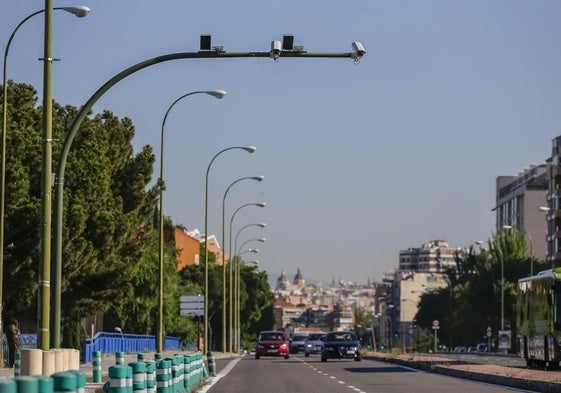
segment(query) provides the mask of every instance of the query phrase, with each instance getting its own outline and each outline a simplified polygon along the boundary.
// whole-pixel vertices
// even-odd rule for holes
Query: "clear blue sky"
[[[198,51],[200,34],[207,33],[227,51],[269,51],[271,41],[289,33],[310,52],[349,52],[353,41],[361,41],[368,52],[359,65],[344,59],[272,59],[179,60],[154,66],[132,75],[107,92],[93,108],[97,112],[107,108],[120,117],[130,117],[136,126],[135,149],[149,143],[159,153],[160,128],[165,111],[176,98],[190,91],[224,89],[229,94],[221,101],[200,94],[187,98],[173,108],[166,123],[164,175],[167,186],[164,201],[165,214],[186,227],[204,229],[204,185],[206,168],[212,156],[228,145],[256,145],[256,154],[234,151],[221,155],[212,166],[209,188],[209,232],[222,236],[222,198],[228,185],[240,177],[264,175],[264,182],[243,181],[235,185],[227,196],[226,233],[232,212],[244,203],[267,202],[267,208],[247,207],[235,215],[234,234],[245,224],[267,222],[267,229],[247,228],[240,236],[240,241],[265,237],[267,242],[247,245],[261,249],[259,255],[245,254],[247,260],[256,259],[274,278],[284,269],[291,278],[299,266],[306,278],[329,282],[334,278],[362,282],[381,279],[383,272],[397,266],[400,249],[415,247],[433,238],[444,238],[454,246],[466,246],[489,238],[494,227],[495,176],[515,174],[531,164],[544,162],[551,149],[551,140],[561,133],[561,1],[474,0],[406,1],[345,0],[303,1],[184,1],[106,0],[80,3],[54,0],[55,6],[86,4],[93,10],[84,20],[59,11],[54,14],[54,56],[63,60],[54,65],[53,96],[58,103],[80,106],[107,80],[131,65],[162,54]],[[42,94],[43,17],[37,16],[20,28],[9,51],[8,78],[34,86]],[[25,16],[45,6],[42,0],[6,2],[0,7],[0,34],[3,52],[10,33]]]

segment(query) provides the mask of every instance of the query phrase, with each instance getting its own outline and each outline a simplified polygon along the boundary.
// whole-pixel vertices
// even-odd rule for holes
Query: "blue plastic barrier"
[[[88,363],[92,361],[94,351],[100,351],[104,354],[113,354],[117,352],[133,353],[148,352],[155,352],[156,346],[155,335],[148,335],[126,334],[99,332],[91,339],[84,340],[82,351],[82,363]],[[164,344],[164,350],[169,351],[182,350],[180,339],[175,337],[165,337]]]

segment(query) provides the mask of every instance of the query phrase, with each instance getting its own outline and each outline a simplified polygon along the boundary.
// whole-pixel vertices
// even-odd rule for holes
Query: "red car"
[[[290,358],[289,357],[289,342],[283,332],[277,331],[264,331],[259,334],[259,337],[255,349],[255,359],[258,359],[262,356],[276,356],[274,357],[282,356],[286,359]]]

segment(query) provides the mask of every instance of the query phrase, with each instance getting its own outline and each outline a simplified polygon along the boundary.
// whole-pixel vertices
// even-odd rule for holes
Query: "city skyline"
[[[54,56],[60,60],[53,65],[53,98],[58,104],[80,106],[102,85],[124,69],[149,58],[170,53],[198,51],[200,34],[212,34],[212,45],[223,45],[225,51],[270,51],[271,40],[282,40],[283,34],[294,34],[294,43],[311,52],[350,52],[353,41],[361,41],[367,53],[357,65],[350,59],[200,59],[175,61],[151,67],[126,79],[106,93],[93,108],[94,114],[108,109],[118,116],[130,118],[135,126],[134,151],[151,144],[158,160],[160,129],[165,111],[178,96],[197,90],[225,90],[227,94],[221,101],[201,94],[186,99],[174,108],[166,122],[164,212],[175,224],[204,231],[204,173],[212,156],[227,146],[257,146],[256,153],[228,152],[215,161],[209,179],[209,233],[217,236],[222,246],[222,198],[228,185],[240,177],[264,175],[263,182],[242,182],[230,191],[226,204],[227,222],[235,209],[246,203],[266,202],[266,208],[249,207],[235,217],[234,232],[249,223],[268,223],[265,228],[248,228],[239,242],[264,237],[268,241],[249,245],[261,251],[246,260],[259,259],[259,268],[268,271],[273,281],[281,271],[294,272],[300,267],[304,276],[330,283],[333,277],[355,282],[380,281],[384,273],[399,265],[399,251],[441,238],[454,246],[466,247],[489,238],[494,230],[495,177],[516,174],[533,164],[543,163],[550,155],[552,139],[560,135],[561,67],[560,2],[549,0],[532,3],[520,0],[452,2],[444,1],[371,1],[282,2],[192,3],[174,0],[158,6],[143,0],[111,2],[80,2],[92,9],[88,16],[80,19],[63,12],[54,13]],[[22,26],[11,45],[7,78],[34,86],[41,98],[43,38],[43,18],[39,15]],[[45,5],[41,0],[5,5],[0,14],[0,44],[3,50],[13,29],[24,18]],[[156,163],[151,181],[155,184],[159,167]],[[56,0],[56,7],[70,5]]]

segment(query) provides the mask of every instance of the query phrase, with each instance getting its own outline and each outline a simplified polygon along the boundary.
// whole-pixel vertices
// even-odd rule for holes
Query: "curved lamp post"
[[[164,218],[163,213],[163,192],[165,189],[165,183],[163,177],[164,149],[164,133],[165,125],[168,115],[173,107],[181,100],[189,96],[197,94],[207,94],[216,98],[219,99],[223,98],[226,94],[226,92],[222,90],[216,90],[212,91],[194,91],[183,95],[176,99],[168,108],[164,116],[161,127],[160,156],[160,175],[158,180],[159,196],[159,282],[158,305],[158,321],[156,343],[156,347],[158,354],[163,351],[163,312],[164,274],[163,235],[164,230],[163,225]]]
[[[238,254],[236,260],[237,271],[236,286],[237,286],[236,291],[236,310],[235,314],[236,316],[236,320],[235,327],[236,325],[235,344],[235,349],[238,353],[240,349],[240,344],[241,334],[240,330],[241,326],[240,321],[240,311],[241,307],[240,302],[241,297],[240,294],[240,271],[241,255],[248,253],[257,253],[260,251],[257,249],[248,249],[244,251],[239,253]]]
[[[226,190],[223,197],[222,210],[222,240],[224,248],[224,252],[222,252],[223,281],[223,351],[225,354],[227,345],[226,332],[226,326],[227,322],[226,317],[227,313],[226,306],[227,302],[226,295],[226,276],[225,253],[225,205],[226,197],[231,188],[236,184],[244,180],[252,180],[261,182],[264,178],[264,176],[259,176],[247,177],[243,177],[236,180],[229,185]],[[231,256],[229,253],[229,271],[230,283],[229,290],[230,294],[229,298],[231,299],[232,292],[232,271]],[[231,352],[231,342],[229,342],[229,352]],[[231,330],[231,319],[230,321],[230,332]],[[230,306],[231,308],[231,301]]]
[[[205,235],[205,269],[204,300],[204,342],[203,346],[205,355],[208,351],[208,322],[209,324],[208,315],[208,256],[209,252],[208,247],[208,180],[211,167],[216,158],[227,151],[237,149],[244,150],[249,153],[253,153],[258,149],[253,146],[233,146],[221,150],[212,157],[207,168],[205,180]]]
[[[55,181],[56,189],[55,202],[56,214],[56,239],[55,243],[56,251],[55,256],[56,268],[62,270],[62,237],[64,190],[64,176],[69,152],[73,141],[79,130],[81,125],[96,102],[110,89],[119,82],[131,75],[146,68],[165,62],[183,59],[215,59],[238,58],[259,58],[264,57],[269,58],[273,55],[279,56],[272,51],[260,52],[225,52],[200,50],[196,52],[183,52],[166,54],[147,59],[133,65],[119,72],[97,89],[87,101],[81,106],[67,132],[60,150]],[[311,53],[304,51],[281,51],[282,57],[314,58],[350,58],[357,62],[365,53],[364,47],[355,45],[352,52],[338,53]],[[60,292],[56,300],[60,303]]]
[[[229,280],[229,286],[234,296],[230,296],[229,303],[229,317],[230,345],[232,345],[233,339],[232,335],[233,329],[232,324],[235,317],[233,313],[233,299],[236,298],[237,300],[237,289],[235,283],[233,283],[233,278],[232,269],[236,267],[231,265]],[[229,246],[229,251],[230,259],[234,264],[236,259],[232,254],[232,226],[233,220],[236,214],[240,209],[244,207],[253,205],[261,207],[265,207],[267,205],[264,203],[252,203],[243,205],[235,211],[231,218],[230,223]],[[253,223],[244,226],[239,230],[236,236],[236,244],[237,242],[237,238],[240,232],[246,228],[253,226],[257,226],[261,228],[265,228],[267,223]],[[230,346],[229,351],[232,352],[232,348]],[[236,247],[234,250],[238,248]]]
[[[240,250],[247,244],[251,242],[256,241],[263,243],[267,241],[266,240],[265,238],[257,238],[253,239],[250,239],[244,242],[240,245]],[[240,255],[241,255],[241,253],[237,254]]]
[[[3,296],[2,298],[3,288],[2,286],[3,280],[4,220],[5,202],[5,176],[6,172],[5,168],[6,162],[7,115],[7,98],[8,94],[7,69],[8,56],[11,43],[16,33],[23,24],[36,15],[46,12],[46,8],[35,12],[29,15],[20,22],[13,31],[10,36],[7,44],[5,50],[3,62],[3,112],[2,133],[1,152],[0,175],[0,267],[0,337],[3,335],[2,326]],[[89,13],[90,9],[85,6],[77,6],[73,7],[53,7],[52,10],[62,10],[71,13],[80,18],[84,17]],[[3,354],[0,354],[0,362],[3,366]],[[49,43],[50,35],[46,40],[45,44]],[[46,26],[48,29],[52,30],[51,26]],[[47,267],[50,269],[50,263]],[[55,338],[55,348],[56,346],[56,340]]]

